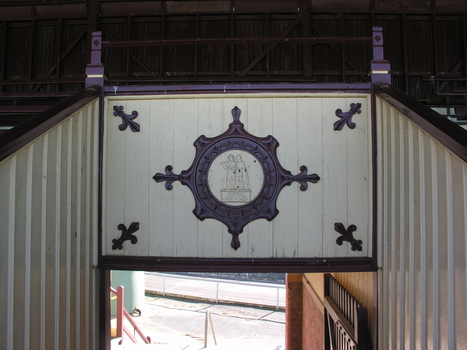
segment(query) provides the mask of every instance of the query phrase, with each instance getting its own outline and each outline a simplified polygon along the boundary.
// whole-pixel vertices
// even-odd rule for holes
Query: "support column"
[[[383,32],[382,27],[373,27],[373,58],[370,64],[370,72],[371,80],[372,84],[379,82],[383,82],[391,84],[391,76],[389,73],[390,69],[390,65],[388,61],[384,59],[383,36]]]
[[[92,32],[91,57],[91,63],[87,65],[86,69],[86,73],[85,86],[88,87],[92,85],[98,85],[104,87],[105,78],[104,71],[104,67],[101,60],[102,36],[102,32]]]
[[[302,309],[303,301],[302,274],[287,274],[286,283],[286,336],[285,343],[287,350],[302,350]]]
[[[301,8],[301,15],[302,37],[311,37],[310,14],[310,8],[308,2],[303,0]],[[307,43],[303,43],[303,75],[306,80],[311,78],[312,74],[312,61],[311,44]]]

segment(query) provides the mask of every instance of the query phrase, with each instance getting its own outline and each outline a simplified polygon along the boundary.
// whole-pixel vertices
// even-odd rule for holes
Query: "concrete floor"
[[[112,350],[128,349],[181,350],[196,350],[204,348],[204,339],[205,325],[207,310],[210,314],[217,342],[215,346],[211,328],[208,321],[208,335],[207,348],[222,350],[234,349],[249,350],[284,350],[285,336],[285,312],[280,310],[234,305],[227,305],[193,300],[151,296],[146,296],[145,303],[141,316],[133,318],[146,335],[151,337],[152,345],[133,344],[129,338],[125,336],[122,346],[117,346],[118,339],[112,341]]]

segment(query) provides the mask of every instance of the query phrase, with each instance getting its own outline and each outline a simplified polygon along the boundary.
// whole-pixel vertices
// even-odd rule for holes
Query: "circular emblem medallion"
[[[260,192],[264,184],[264,171],[258,159],[248,152],[240,150],[229,150],[220,154],[212,161],[208,171],[208,182],[209,190],[216,199],[224,204],[232,206],[239,206],[248,204],[256,198]]]

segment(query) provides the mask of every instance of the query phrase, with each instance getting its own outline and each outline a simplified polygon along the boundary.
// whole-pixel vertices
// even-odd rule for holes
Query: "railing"
[[[125,319],[129,322],[140,336],[145,344],[150,344],[152,339],[148,336],[145,336],[141,329],[138,326],[131,316],[124,307],[124,286],[119,286],[116,291],[112,286],[109,291],[116,296],[117,310],[117,316],[116,336],[121,338],[119,344],[122,344],[123,340],[123,332],[125,332],[128,336],[134,343],[138,343],[136,338],[124,324]]]
[[[369,333],[367,310],[341,285],[330,275],[326,273],[325,278],[325,298],[324,302],[326,313],[326,349],[338,350],[343,349],[353,349],[362,350],[371,349],[371,341]]]
[[[185,281],[188,280],[197,281],[208,284],[215,284],[215,295],[213,294],[206,293],[206,288],[204,288],[202,293],[191,292],[185,289],[182,294],[197,297],[202,297],[210,299],[218,303],[221,301],[229,301],[244,302],[248,304],[253,304],[274,306],[278,309],[285,307],[285,285],[268,283],[246,282],[236,280],[232,280],[209,278],[202,278],[185,275],[181,276],[169,274],[155,273],[149,273],[152,275],[157,276],[162,278],[162,285],[159,292],[164,296],[168,294],[173,295],[177,293],[168,293],[167,279],[172,279]],[[261,302],[256,302],[250,297],[256,293],[248,293],[248,300],[241,298],[229,297],[229,300],[220,298],[220,287],[222,284],[229,285],[229,290],[232,290],[233,286],[247,286],[255,288],[259,290],[264,288],[269,289],[275,289],[276,291],[274,298],[272,293],[267,297],[262,295]]]

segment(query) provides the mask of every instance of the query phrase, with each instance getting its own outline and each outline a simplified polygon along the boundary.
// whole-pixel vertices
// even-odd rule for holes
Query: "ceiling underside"
[[[239,44],[225,44],[221,40],[232,38],[260,38],[342,36],[366,37],[370,35],[372,26],[383,27],[385,57],[391,64],[392,85],[413,97],[430,105],[448,104],[464,108],[460,113],[467,118],[465,104],[467,100],[467,13],[464,6],[467,0],[310,0],[157,1],[57,0],[34,1],[14,0],[0,0],[0,125],[14,125],[84,87],[85,68],[90,56],[90,39],[94,31],[102,31],[104,41],[130,40],[134,41],[206,38],[217,38],[218,42],[212,45],[178,44],[151,47],[107,48],[103,54],[103,63],[106,68],[107,84],[111,86],[166,84],[184,85],[222,83],[279,83],[302,82],[331,83],[357,83],[368,82],[368,63],[372,57],[368,47],[359,48],[350,44],[319,44],[306,47],[302,44],[269,44],[261,43]]]
[[[272,12],[294,12],[301,11],[307,8],[312,12],[351,13],[365,13],[369,12],[384,13],[460,13],[465,12],[466,0],[327,0],[242,0],[220,1],[213,0],[195,1],[127,1],[95,0],[75,1],[71,0],[46,0],[40,1],[18,0],[0,0],[0,5],[3,9],[0,14],[0,20],[43,18],[59,15],[69,18],[85,16],[90,3],[100,3],[100,14],[105,16],[112,15],[150,15],[164,13],[184,13],[197,12],[216,13],[235,12],[239,13]]]

